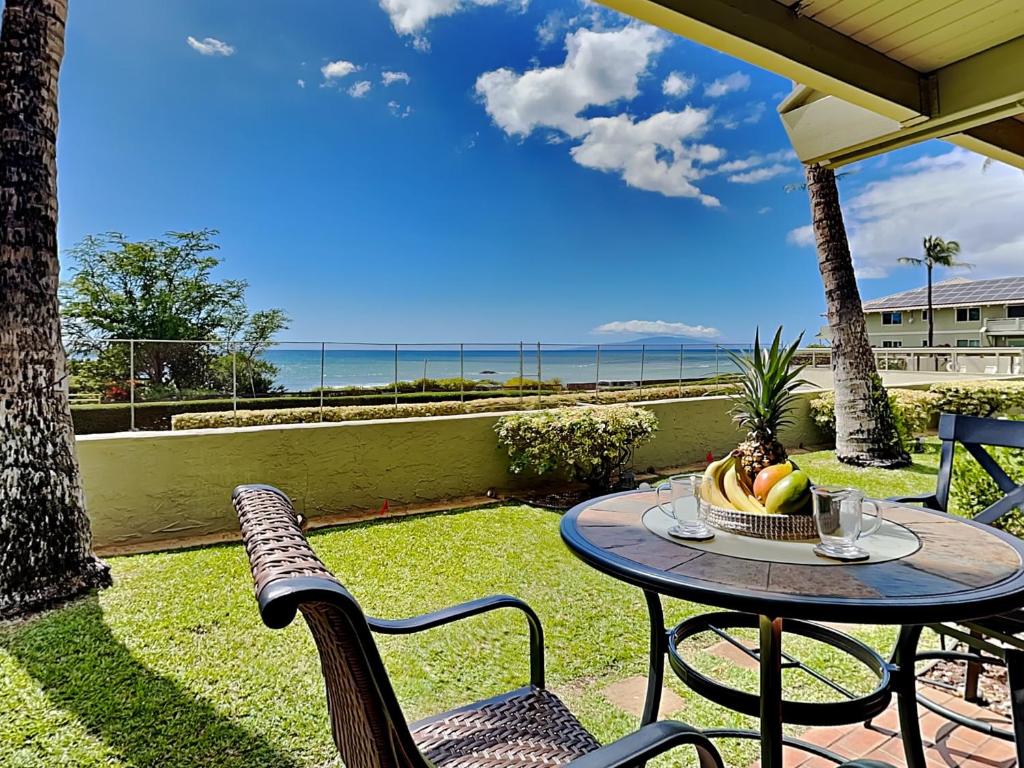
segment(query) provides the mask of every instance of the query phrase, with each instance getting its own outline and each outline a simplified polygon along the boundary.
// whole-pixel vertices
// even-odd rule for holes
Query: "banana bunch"
[[[756,497],[744,471],[737,472],[735,455],[730,454],[722,459],[712,462],[706,469],[701,487],[704,500],[718,507],[752,513],[767,514],[765,507]]]

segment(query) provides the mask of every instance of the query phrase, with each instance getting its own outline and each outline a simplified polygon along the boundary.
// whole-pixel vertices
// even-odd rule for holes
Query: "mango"
[[[764,503],[767,514],[789,514],[803,512],[810,496],[810,479],[802,470],[794,470],[776,483],[768,493]]]
[[[794,468],[790,462],[787,461],[782,463],[773,465],[766,467],[759,472],[755,478],[753,485],[753,492],[757,499],[763,503],[766,499],[771,489],[781,480],[793,472]]]

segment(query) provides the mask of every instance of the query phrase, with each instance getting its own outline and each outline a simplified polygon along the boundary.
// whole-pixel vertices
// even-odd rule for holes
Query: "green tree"
[[[253,312],[250,316],[244,312],[228,326],[229,338],[234,342],[230,352],[220,358],[218,367],[221,372],[220,376],[239,376],[245,381],[252,396],[271,391],[274,387],[274,381],[277,371],[277,367],[259,356],[269,348],[273,335],[288,327],[290,321],[287,315],[280,309],[271,309]]]
[[[134,344],[136,378],[145,386],[159,391],[168,388],[176,390],[208,389],[224,383],[214,363],[233,349],[221,342],[234,340],[236,335],[252,359],[265,348],[274,334],[287,326],[288,318],[279,308],[249,314],[245,302],[246,281],[214,279],[213,272],[222,261],[212,254],[220,247],[212,240],[217,230],[206,229],[189,232],[168,232],[164,238],[134,242],[118,232],[89,236],[69,251],[77,263],[72,279],[65,285],[62,305],[65,333],[73,349],[89,356],[88,367],[94,377],[116,382],[126,379],[129,351],[126,344],[100,344],[95,340],[103,338],[157,340]],[[210,340],[211,344],[161,343],[176,340]],[[255,388],[257,364],[250,361],[251,382]],[[272,380],[275,371],[265,363],[261,372]]]
[[[927,270],[928,337],[927,346],[934,347],[933,340],[934,326],[932,294],[933,290],[933,269],[937,266],[949,268],[973,268],[973,264],[959,261],[957,257],[961,250],[960,244],[954,240],[946,241],[936,236],[928,236],[923,239],[924,256],[920,258],[910,257],[902,257],[898,259],[899,263],[919,266],[924,265]]]

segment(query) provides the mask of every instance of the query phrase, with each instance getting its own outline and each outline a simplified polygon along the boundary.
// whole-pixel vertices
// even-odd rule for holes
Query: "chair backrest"
[[[959,442],[990,476],[1004,495],[1000,500],[976,515],[974,519],[981,523],[991,524],[1015,507],[1024,506],[1024,487],[1012,480],[983,446],[1018,448],[1024,450],[1024,422],[949,414],[941,414],[939,422],[939,436],[942,442],[936,497],[941,508],[946,511],[951,486],[955,446]]]
[[[231,497],[240,521],[243,542],[249,559],[259,608],[264,623],[274,629],[289,625],[297,612],[301,612],[315,640],[321,662],[334,741],[346,768],[431,768],[414,744],[364,614],[357,602],[314,553],[302,531],[291,501],[279,489],[263,485],[238,486]]]

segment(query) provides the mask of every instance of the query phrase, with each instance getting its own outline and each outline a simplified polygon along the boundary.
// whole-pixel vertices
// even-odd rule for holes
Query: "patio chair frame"
[[[983,665],[1003,666],[1007,669],[1012,714],[1013,730],[999,728],[987,722],[968,717],[935,703],[919,692],[915,696],[922,706],[957,724],[1016,744],[1018,763],[1024,766],[1024,639],[1017,634],[1024,631],[1024,612],[1020,611],[974,622],[926,625],[940,636],[942,647],[935,651],[918,651],[921,627],[903,627],[897,643],[904,657],[922,661],[942,660],[966,662],[964,699],[977,701],[980,670]],[[1013,481],[984,447],[988,446],[1024,449],[1024,422],[1020,422],[942,413],[939,420],[938,434],[941,440],[940,463],[935,493],[891,498],[894,503],[918,503],[935,511],[947,512],[956,447],[958,443],[978,462],[1004,495],[974,517],[975,521],[991,525],[1016,507],[1024,507],[1024,486]],[[911,723],[901,723],[904,730],[911,730],[909,738],[921,741],[916,717],[910,717]],[[946,636],[959,641],[972,650],[958,651],[945,648]]]
[[[544,685],[544,645],[541,621],[526,602],[505,594],[487,597],[408,619],[394,620],[366,616],[351,593],[337,580],[309,546],[290,500],[281,490],[267,485],[242,485],[232,495],[255,584],[256,597],[263,622],[273,629],[286,627],[301,612],[314,638],[321,660],[334,742],[347,768],[465,768],[471,765],[503,766],[569,765],[573,768],[634,768],[670,749],[688,744],[696,748],[701,768],[725,768],[717,749],[702,732],[681,722],[658,721],[602,747]],[[530,682],[526,687],[407,725],[372,633],[405,635],[439,627],[470,617],[505,608],[517,610],[527,618],[530,641]],[[459,747],[462,739],[473,743],[500,735],[503,728],[515,733],[508,750],[483,757]]]

